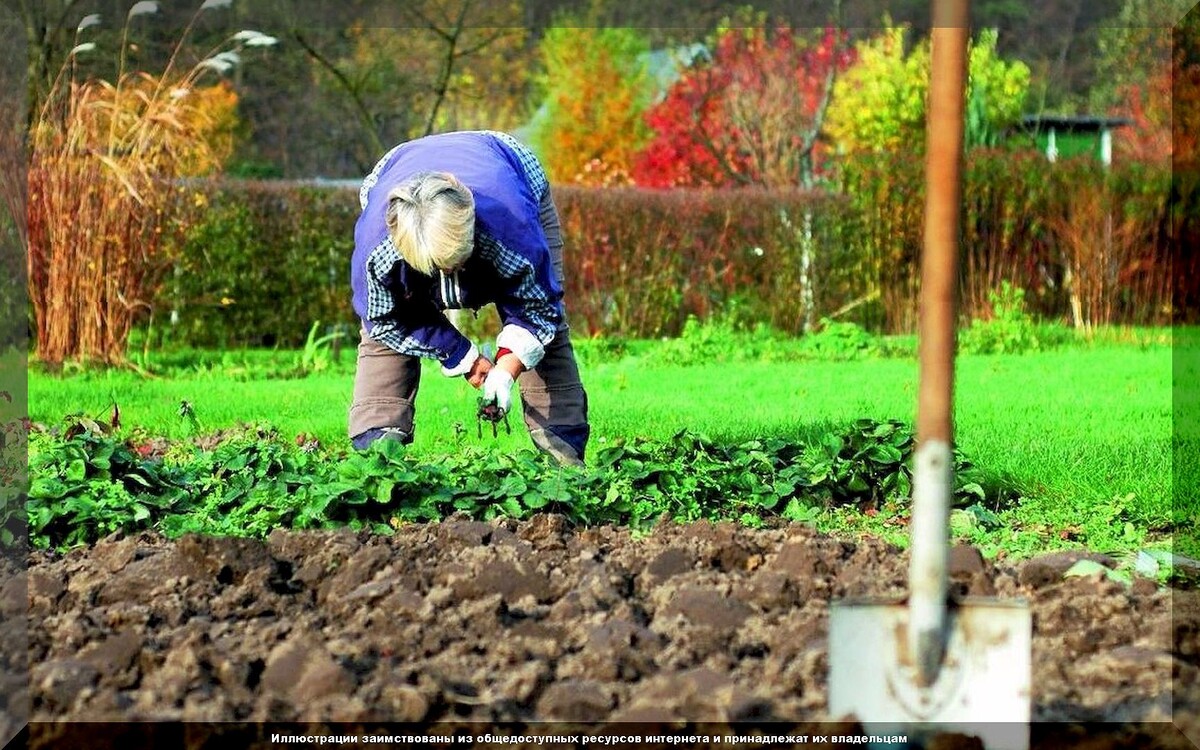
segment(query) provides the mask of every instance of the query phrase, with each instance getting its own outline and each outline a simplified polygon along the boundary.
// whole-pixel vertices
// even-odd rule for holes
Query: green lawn
[[[958,447],[978,466],[1016,487],[1024,498],[1001,532],[959,528],[960,535],[993,552],[1001,548],[1017,554],[1038,548],[1083,544],[1101,550],[1129,550],[1146,543],[1166,543],[1172,520],[1172,347],[1164,342],[1137,345],[1109,343],[1017,355],[961,355],[957,366],[956,417]],[[664,439],[686,428],[721,442],[771,435],[803,439],[863,417],[912,421],[915,412],[916,360],[906,358],[671,366],[650,345],[623,359],[584,356],[581,367],[590,398],[594,448],[620,437],[643,436]],[[29,409],[32,420],[52,424],[71,412],[105,418],[118,403],[123,425],[173,437],[185,437],[193,429],[178,414],[180,401],[189,401],[205,432],[241,422],[270,422],[288,437],[305,431],[328,445],[346,445],[345,423],[352,385],[353,351],[326,371],[297,379],[254,379],[263,361],[284,361],[293,354],[241,353],[224,355],[224,366],[177,368],[171,377],[152,379],[116,371],[57,376],[30,371]],[[457,440],[478,441],[473,414],[476,394],[461,379],[447,380],[431,366],[423,376],[418,405],[416,453],[453,450]],[[843,515],[826,519],[831,525],[903,537],[877,520]],[[499,450],[529,445],[518,416],[513,415],[513,435],[493,442]],[[1175,529],[1199,516],[1191,490],[1186,488],[1189,508],[1175,507]],[[1175,362],[1176,377],[1198,378]],[[1177,446],[1176,456],[1200,453]]]

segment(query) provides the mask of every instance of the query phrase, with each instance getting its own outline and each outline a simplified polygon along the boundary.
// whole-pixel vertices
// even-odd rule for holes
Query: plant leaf
[[[263,47],[276,45],[278,41],[276,37],[271,36],[264,34],[259,34],[259,35],[244,42],[245,46],[250,47]]]
[[[159,8],[158,3],[153,0],[140,0],[131,7],[126,18],[132,18],[136,16],[158,13]]]
[[[1102,564],[1093,560],[1085,559],[1081,559],[1072,565],[1063,575],[1064,578],[1069,577],[1085,577],[1101,573],[1108,575],[1110,569]]]

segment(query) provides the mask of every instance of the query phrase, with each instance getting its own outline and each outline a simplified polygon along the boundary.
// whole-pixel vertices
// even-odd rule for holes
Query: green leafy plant
[[[1040,325],[1025,309],[1025,291],[1004,280],[998,290],[990,293],[993,315],[989,320],[974,319],[968,328],[960,333],[958,343],[960,351],[973,354],[1006,354],[1031,352],[1054,347],[1064,342],[1070,334],[1068,330],[1060,326]]]
[[[817,332],[812,334],[804,339],[805,348],[821,359],[840,360],[856,359],[880,355],[882,350],[879,337],[870,333],[855,323],[834,321],[827,318],[822,318]]]
[[[862,420],[814,445],[775,438],[726,445],[685,430],[664,441],[637,438],[604,446],[587,468],[564,468],[531,448],[506,454],[471,445],[433,460],[418,459],[397,441],[379,441],[363,452],[331,453],[303,436],[288,442],[270,427],[253,426],[164,448],[140,435],[121,436],[106,425],[76,421],[61,430],[32,433],[30,468],[34,478],[27,504],[32,542],[39,547],[69,547],[90,542],[106,534],[156,528],[172,537],[186,532],[263,537],[275,528],[323,528],[341,526],[385,532],[401,524],[437,520],[455,513],[486,520],[501,516],[521,518],[536,512],[558,512],[581,524],[618,523],[645,530],[663,516],[678,521],[735,519],[755,526],[770,518],[814,520],[827,508],[844,504],[873,509],[887,502],[902,508],[911,486],[911,431],[902,423]],[[995,509],[1006,500],[1003,490],[985,491],[968,462],[957,457],[955,504],[982,503]]]
[[[303,348],[296,356],[294,374],[301,377],[315,373],[323,372],[329,369],[332,363],[334,355],[334,348],[345,335],[343,330],[336,328],[321,336],[316,335],[320,329],[320,320],[313,323],[310,329]]]
[[[707,362],[745,361],[753,358],[753,352],[759,348],[751,337],[738,330],[728,318],[702,320],[693,315],[688,317],[678,338],[664,340],[661,349],[662,360],[680,364],[696,364]]]
[[[23,532],[22,511],[28,488],[27,436],[30,425],[28,417],[4,415],[4,419],[0,423],[0,549],[10,549]],[[7,390],[0,390],[0,407],[12,405],[13,395]]]
[[[31,479],[26,506],[29,536],[35,546],[69,547],[93,541],[110,533],[144,528],[152,519],[186,508],[190,500],[190,474],[159,459],[142,458],[135,449],[107,433],[94,422],[74,419],[59,435],[36,434],[30,443],[29,470]]]
[[[799,338],[786,335],[763,324],[739,324],[733,316],[726,314],[702,321],[693,315],[689,317],[678,337],[661,340],[657,350],[662,360],[676,364],[699,364],[713,362],[770,362],[811,360],[842,361],[890,356],[912,356],[910,348],[890,342],[852,322],[837,322],[822,318],[820,329],[815,333]]]
[[[809,485],[826,496],[830,504],[855,504],[862,508],[876,508],[888,503],[904,503],[911,496],[913,455],[915,448],[915,439],[911,428],[897,420],[883,420],[860,419],[843,431],[827,435],[818,447],[810,451]],[[970,461],[956,448],[954,452],[953,472],[955,480],[952,505],[959,507],[986,502],[996,509],[1014,500],[1013,494],[999,487],[992,487],[990,494],[985,487],[988,483]]]

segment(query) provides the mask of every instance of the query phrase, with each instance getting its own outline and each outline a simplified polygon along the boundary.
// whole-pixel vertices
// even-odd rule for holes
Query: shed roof
[[[1048,129],[1060,130],[1070,132],[1093,133],[1108,129],[1130,125],[1134,122],[1128,118],[1120,117],[1109,117],[1089,115],[1071,115],[1044,114],[1040,115],[1028,115],[1022,118],[1021,123],[1023,128],[1038,131]]]

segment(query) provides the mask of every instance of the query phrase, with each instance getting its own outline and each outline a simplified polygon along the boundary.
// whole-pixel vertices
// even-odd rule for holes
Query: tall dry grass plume
[[[1156,236],[1159,227],[1138,217],[1115,199],[1108,182],[1082,186],[1065,198],[1062,213],[1049,221],[1051,236],[1060,254],[1063,267],[1063,288],[1068,300],[1072,326],[1085,330],[1112,324],[1122,319],[1151,317],[1170,302],[1170,277],[1160,271],[1169,261]],[[1147,310],[1123,309],[1138,304],[1155,308]]]
[[[29,285],[38,359],[53,366],[72,361],[118,364],[124,362],[129,334],[138,314],[148,308],[155,287],[169,263],[166,240],[184,205],[180,176],[207,172],[220,164],[230,143],[226,137],[232,106],[216,107],[205,79],[224,73],[241,62],[241,48],[273,45],[276,39],[254,31],[240,31],[225,40],[196,63],[185,69],[180,58],[199,15],[230,5],[232,0],[204,0],[185,27],[160,73],[127,69],[131,24],[139,17],[158,13],[157,2],[133,3],[122,26],[117,71],[114,81],[78,74],[80,57],[97,53],[96,43],[82,40],[89,29],[101,23],[99,16],[89,15],[77,26],[75,43],[31,127],[27,217]]]

